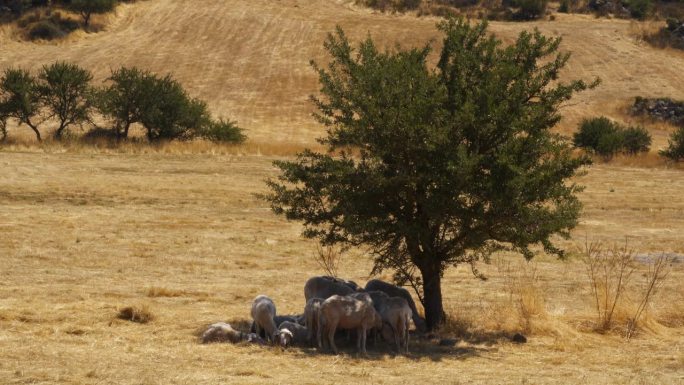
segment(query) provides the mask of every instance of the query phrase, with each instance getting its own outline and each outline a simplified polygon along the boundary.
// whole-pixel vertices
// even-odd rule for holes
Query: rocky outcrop
[[[684,126],[684,101],[677,101],[667,98],[647,98],[637,97],[631,109],[632,115],[646,115],[652,118],[665,121],[680,126]]]

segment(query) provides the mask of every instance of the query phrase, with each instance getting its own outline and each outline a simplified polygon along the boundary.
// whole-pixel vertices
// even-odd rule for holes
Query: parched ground
[[[104,79],[112,68],[134,65],[160,73],[170,72],[186,86],[191,94],[207,100],[212,111],[218,115],[237,120],[248,132],[253,141],[310,144],[324,131],[310,118],[311,107],[307,97],[318,90],[316,76],[308,64],[311,59],[325,61],[323,41],[336,25],[342,26],[354,41],[369,35],[391,49],[398,41],[404,46],[418,46],[433,40],[437,47],[440,42],[435,26],[439,18],[408,15],[384,15],[354,6],[352,0],[253,0],[203,1],[200,6],[196,0],[150,0],[119,6],[116,15],[105,20],[106,31],[98,34],[79,33],[63,43],[34,44],[15,41],[8,26],[0,34],[0,67],[19,66],[36,69],[55,60],[70,60],[92,70],[98,80]],[[603,79],[603,84],[596,90],[582,94],[566,107],[561,131],[570,132],[583,117],[601,114],[624,120],[626,107],[635,96],[684,98],[684,52],[656,49],[636,39],[639,23],[623,20],[597,19],[592,16],[558,14],[556,20],[527,23],[491,22],[491,31],[510,43],[521,30],[535,28],[548,35],[564,37],[562,49],[574,53],[565,73],[566,78]],[[665,146],[667,134],[661,127],[653,130],[656,147]]]
[[[571,240],[561,244],[572,252],[568,262],[541,255],[531,264],[522,264],[519,257],[503,256],[481,269],[491,278],[483,283],[462,267],[448,271],[444,287],[445,303],[452,320],[444,333],[459,339],[455,347],[440,347],[427,340],[413,341],[410,356],[394,356],[385,348],[372,348],[369,359],[358,358],[350,348],[342,356],[322,355],[311,349],[283,351],[250,346],[198,345],[195,334],[206,324],[223,320],[243,324],[254,296],[265,292],[276,301],[279,313],[302,312],[304,280],[322,272],[312,257],[316,245],[299,237],[300,227],[274,215],[254,194],[265,191],[264,179],[275,175],[274,156],[258,156],[261,147],[272,146],[268,153],[287,155],[324,132],[309,116],[308,95],[318,87],[308,59],[325,60],[321,41],[339,23],[357,40],[369,34],[386,44],[418,45],[437,37],[434,18],[375,14],[343,0],[236,0],[226,1],[148,0],[120,6],[116,14],[105,19],[106,31],[96,34],[78,33],[62,43],[18,42],[7,25],[0,30],[0,68],[18,65],[34,69],[56,60],[72,60],[92,70],[99,81],[119,65],[135,65],[162,73],[171,72],[195,95],[208,101],[213,113],[238,120],[251,139],[246,147],[228,148],[194,143],[147,149],[133,146],[115,150],[77,146],[0,146],[0,383],[14,384],[418,383],[535,384],[684,384],[684,263],[675,263],[645,318],[644,329],[629,342],[619,335],[634,307],[628,303],[618,308],[619,330],[603,335],[590,331],[594,314],[588,280],[576,249],[586,239],[629,245],[642,255],[664,252],[684,255],[684,178],[680,167],[634,167],[629,159],[594,166],[576,180],[584,185],[585,213]],[[626,121],[625,107],[635,95],[684,98],[684,53],[654,49],[634,39],[632,22],[559,14],[557,20],[532,23],[492,23],[491,30],[508,42],[521,30],[536,27],[548,34],[564,36],[563,49],[575,52],[566,71],[567,78],[601,76],[602,86],[582,94],[563,110],[566,118],[559,130],[569,133],[582,117],[601,113]],[[343,257],[339,274],[363,284],[371,267],[361,249]],[[156,318],[144,325],[116,319],[117,310],[126,306],[146,307]],[[639,263],[626,298],[634,302],[648,267]],[[656,147],[666,144],[667,126],[652,125]],[[506,337],[528,328],[529,343],[515,346]],[[520,297],[533,312],[526,318],[517,310]]]
[[[506,257],[481,267],[491,279],[484,282],[474,279],[467,268],[451,269],[444,282],[445,304],[455,323],[450,329],[461,339],[455,348],[441,348],[430,342],[413,340],[409,357],[391,355],[386,349],[371,349],[370,359],[360,359],[350,348],[341,356],[318,354],[311,349],[287,351],[229,344],[199,345],[194,333],[209,322],[246,320],[253,296],[265,292],[275,300],[280,314],[301,312],[304,304],[303,285],[308,276],[323,273],[313,260],[314,245],[298,236],[300,227],[275,216],[252,194],[264,191],[263,179],[275,174],[268,156],[0,152],[2,179],[0,194],[0,376],[6,384],[74,384],[359,383],[495,383],[563,384],[580,382],[594,384],[675,384],[684,382],[684,285],[684,263],[673,264],[671,274],[649,312],[647,329],[630,342],[616,334],[600,335],[590,332],[587,325],[594,315],[584,267],[575,256],[565,263],[540,255],[532,266],[520,263],[520,258]],[[588,234],[593,239],[622,242],[625,236],[640,253],[667,251],[684,254],[681,238],[684,227],[684,179],[679,171],[597,166],[584,177],[586,214],[569,251]],[[520,283],[541,302],[541,310],[533,317],[529,344],[516,346],[501,336],[521,329],[506,281],[527,276],[535,269],[539,279]],[[360,251],[343,258],[339,273],[362,284],[368,277],[369,263]],[[146,307],[156,318],[145,325],[116,319],[117,310],[125,306]],[[636,288],[646,267],[641,264],[633,281]],[[649,180],[648,186],[630,185],[625,180]]]

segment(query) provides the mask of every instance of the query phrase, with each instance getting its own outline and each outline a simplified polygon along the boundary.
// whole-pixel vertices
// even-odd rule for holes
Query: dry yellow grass
[[[299,313],[304,305],[303,284],[308,277],[322,272],[312,257],[316,244],[299,237],[300,227],[275,216],[253,194],[265,191],[264,179],[276,175],[270,161],[292,154],[324,131],[311,120],[307,95],[317,90],[316,79],[307,64],[309,58],[323,59],[322,38],[338,22],[356,39],[370,33],[386,44],[417,45],[436,35],[433,18],[375,14],[343,0],[247,0],[213,1],[153,0],[122,5],[107,21],[105,33],[80,33],[59,44],[31,44],[14,40],[7,26],[0,33],[0,69],[14,64],[34,68],[55,60],[72,60],[93,70],[99,80],[118,65],[135,65],[159,72],[172,72],[196,96],[206,99],[215,114],[238,119],[252,140],[245,146],[219,146],[203,142],[165,144],[157,146],[129,143],[120,148],[85,146],[78,143],[33,145],[28,135],[12,133],[13,143],[0,149],[0,384],[39,384],[394,383],[675,384],[684,382],[684,263],[673,264],[673,271],[649,312],[644,330],[628,343],[617,334],[595,335],[586,326],[594,317],[584,266],[573,256],[566,263],[541,255],[536,260],[536,276],[511,256],[500,257],[517,267],[507,272],[492,264],[481,268],[491,279],[478,282],[466,268],[450,269],[444,283],[444,299],[451,318],[444,335],[460,337],[455,347],[440,347],[429,341],[413,341],[410,357],[394,357],[385,350],[372,351],[369,359],[358,359],[354,353],[337,357],[305,349],[286,351],[228,344],[199,345],[196,332],[211,322],[226,321],[244,327],[252,298],[263,292],[275,299],[280,313]],[[629,36],[629,22],[560,14],[555,22],[509,24],[493,23],[491,29],[509,42],[519,30],[537,25],[543,32],[564,36],[564,48],[576,52],[565,74],[574,77],[602,76],[604,83],[598,90],[585,93],[565,108],[566,120],[560,130],[568,133],[583,115],[604,114],[625,120],[625,105],[636,95],[684,98],[684,54],[650,48]],[[681,169],[668,167],[648,155],[634,167],[626,161],[597,165],[577,180],[588,187],[581,197],[586,206],[581,223],[565,246],[571,249],[586,236],[610,242],[628,241],[640,253],[665,251],[684,254],[684,180]],[[356,249],[340,261],[340,275],[364,283],[371,263]],[[116,318],[125,307],[146,310],[155,320],[140,324]],[[531,340],[525,345],[514,345],[501,337],[527,328]]]
[[[450,269],[444,284],[445,302],[453,321],[444,333],[462,338],[455,347],[439,347],[429,341],[414,341],[410,357],[394,357],[385,350],[371,352],[371,359],[358,359],[351,349],[341,356],[319,355],[310,350],[282,351],[249,346],[198,345],[195,332],[205,324],[225,320],[236,323],[249,317],[250,301],[261,292],[273,297],[281,313],[300,312],[303,306],[303,284],[308,276],[322,272],[312,257],[316,245],[299,237],[300,227],[275,216],[252,194],[264,191],[263,179],[274,175],[271,156],[153,153],[46,153],[1,151],[0,224],[0,377],[3,383],[128,383],[132,384],[239,383],[491,383],[649,383],[672,384],[683,381],[681,341],[684,336],[681,304],[684,300],[684,264],[677,264],[649,314],[654,323],[629,343],[617,335],[600,336],[586,331],[585,325],[594,317],[583,265],[573,258],[564,263],[542,255],[537,259],[534,286],[526,289],[527,270],[516,270],[512,276],[529,308],[529,344],[515,345],[502,338],[526,325],[511,301],[510,279],[493,264],[482,269],[491,279],[480,283],[466,268]],[[640,253],[661,251],[684,253],[680,237],[684,227],[681,171],[599,165],[584,176],[586,213],[575,237],[590,236],[619,242],[626,236]],[[370,266],[360,250],[343,257],[339,268],[341,275],[364,283]],[[155,319],[145,325],[118,319],[117,312],[128,306],[147,310]],[[502,256],[519,269],[527,269],[509,256]]]

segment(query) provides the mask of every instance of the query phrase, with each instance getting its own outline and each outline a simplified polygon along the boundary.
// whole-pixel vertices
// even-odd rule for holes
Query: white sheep
[[[274,302],[268,297],[264,295],[259,295],[254,300],[252,306],[251,313],[255,326],[257,335],[260,335],[262,329],[266,331],[266,338],[274,343],[279,333],[276,324],[274,320],[276,313],[276,308]]]
[[[382,320],[380,315],[373,307],[371,303],[348,296],[333,295],[321,304],[321,314],[318,325],[319,331],[318,335],[326,334],[331,347],[336,354],[339,353],[334,341],[335,332],[338,328],[343,329],[356,329],[357,333],[357,347],[362,354],[366,356],[366,339],[367,331],[373,328],[382,328]],[[318,345],[321,347],[322,343],[319,338]]]
[[[380,313],[383,322],[391,328],[394,341],[398,352],[401,352],[401,345],[403,345],[405,353],[408,354],[409,336],[409,330],[412,313],[410,306],[404,298],[398,297],[391,297],[385,301],[381,309]]]

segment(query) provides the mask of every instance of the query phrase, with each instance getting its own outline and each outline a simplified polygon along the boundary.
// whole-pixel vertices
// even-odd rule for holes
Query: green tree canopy
[[[37,91],[38,84],[35,78],[27,71],[22,69],[7,68],[0,79],[0,109],[5,119],[11,118],[16,119],[19,123],[28,125],[34,132],[38,141],[42,140],[39,128],[39,123],[34,120],[40,116],[42,106],[40,97]]]
[[[61,139],[65,130],[72,125],[90,121],[90,115],[92,107],[90,82],[93,76],[89,71],[71,63],[61,62],[56,62],[52,64],[44,66],[38,76],[39,81],[38,90],[42,103],[47,110],[51,118],[56,118],[59,124],[55,134],[55,139]]]
[[[538,32],[522,32],[511,46],[504,47],[500,41],[486,32],[487,22],[473,25],[462,19],[450,19],[437,26],[446,36],[436,69],[427,66],[430,46],[416,49],[379,52],[370,36],[354,50],[340,27],[323,44],[332,58],[326,69],[312,62],[319,76],[322,97],[311,97],[318,110],[316,118],[327,127],[327,136],[319,140],[329,148],[327,154],[305,150],[293,161],[275,161],[282,174],[267,182],[271,192],[265,196],[276,213],[304,223],[304,235],[327,244],[365,247],[374,261],[373,273],[393,268],[396,278],[420,284],[428,327],[434,330],[443,320],[441,281],[447,267],[487,260],[492,252],[505,249],[519,252],[527,258],[534,256],[529,247],[538,244],[550,253],[563,254],[552,242],[552,235],[567,237],[578,221],[581,205],[576,195],[581,188],[569,180],[589,159],[574,156],[567,141],[549,130],[560,120],[559,107],[575,93],[593,86],[580,81],[560,82],[557,77],[570,55],[558,52],[560,38],[546,38]]]
[[[90,25],[90,19],[93,14],[100,14],[112,11],[115,7],[117,3],[116,0],[71,0],[70,9],[80,14],[83,19],[85,28]]]

